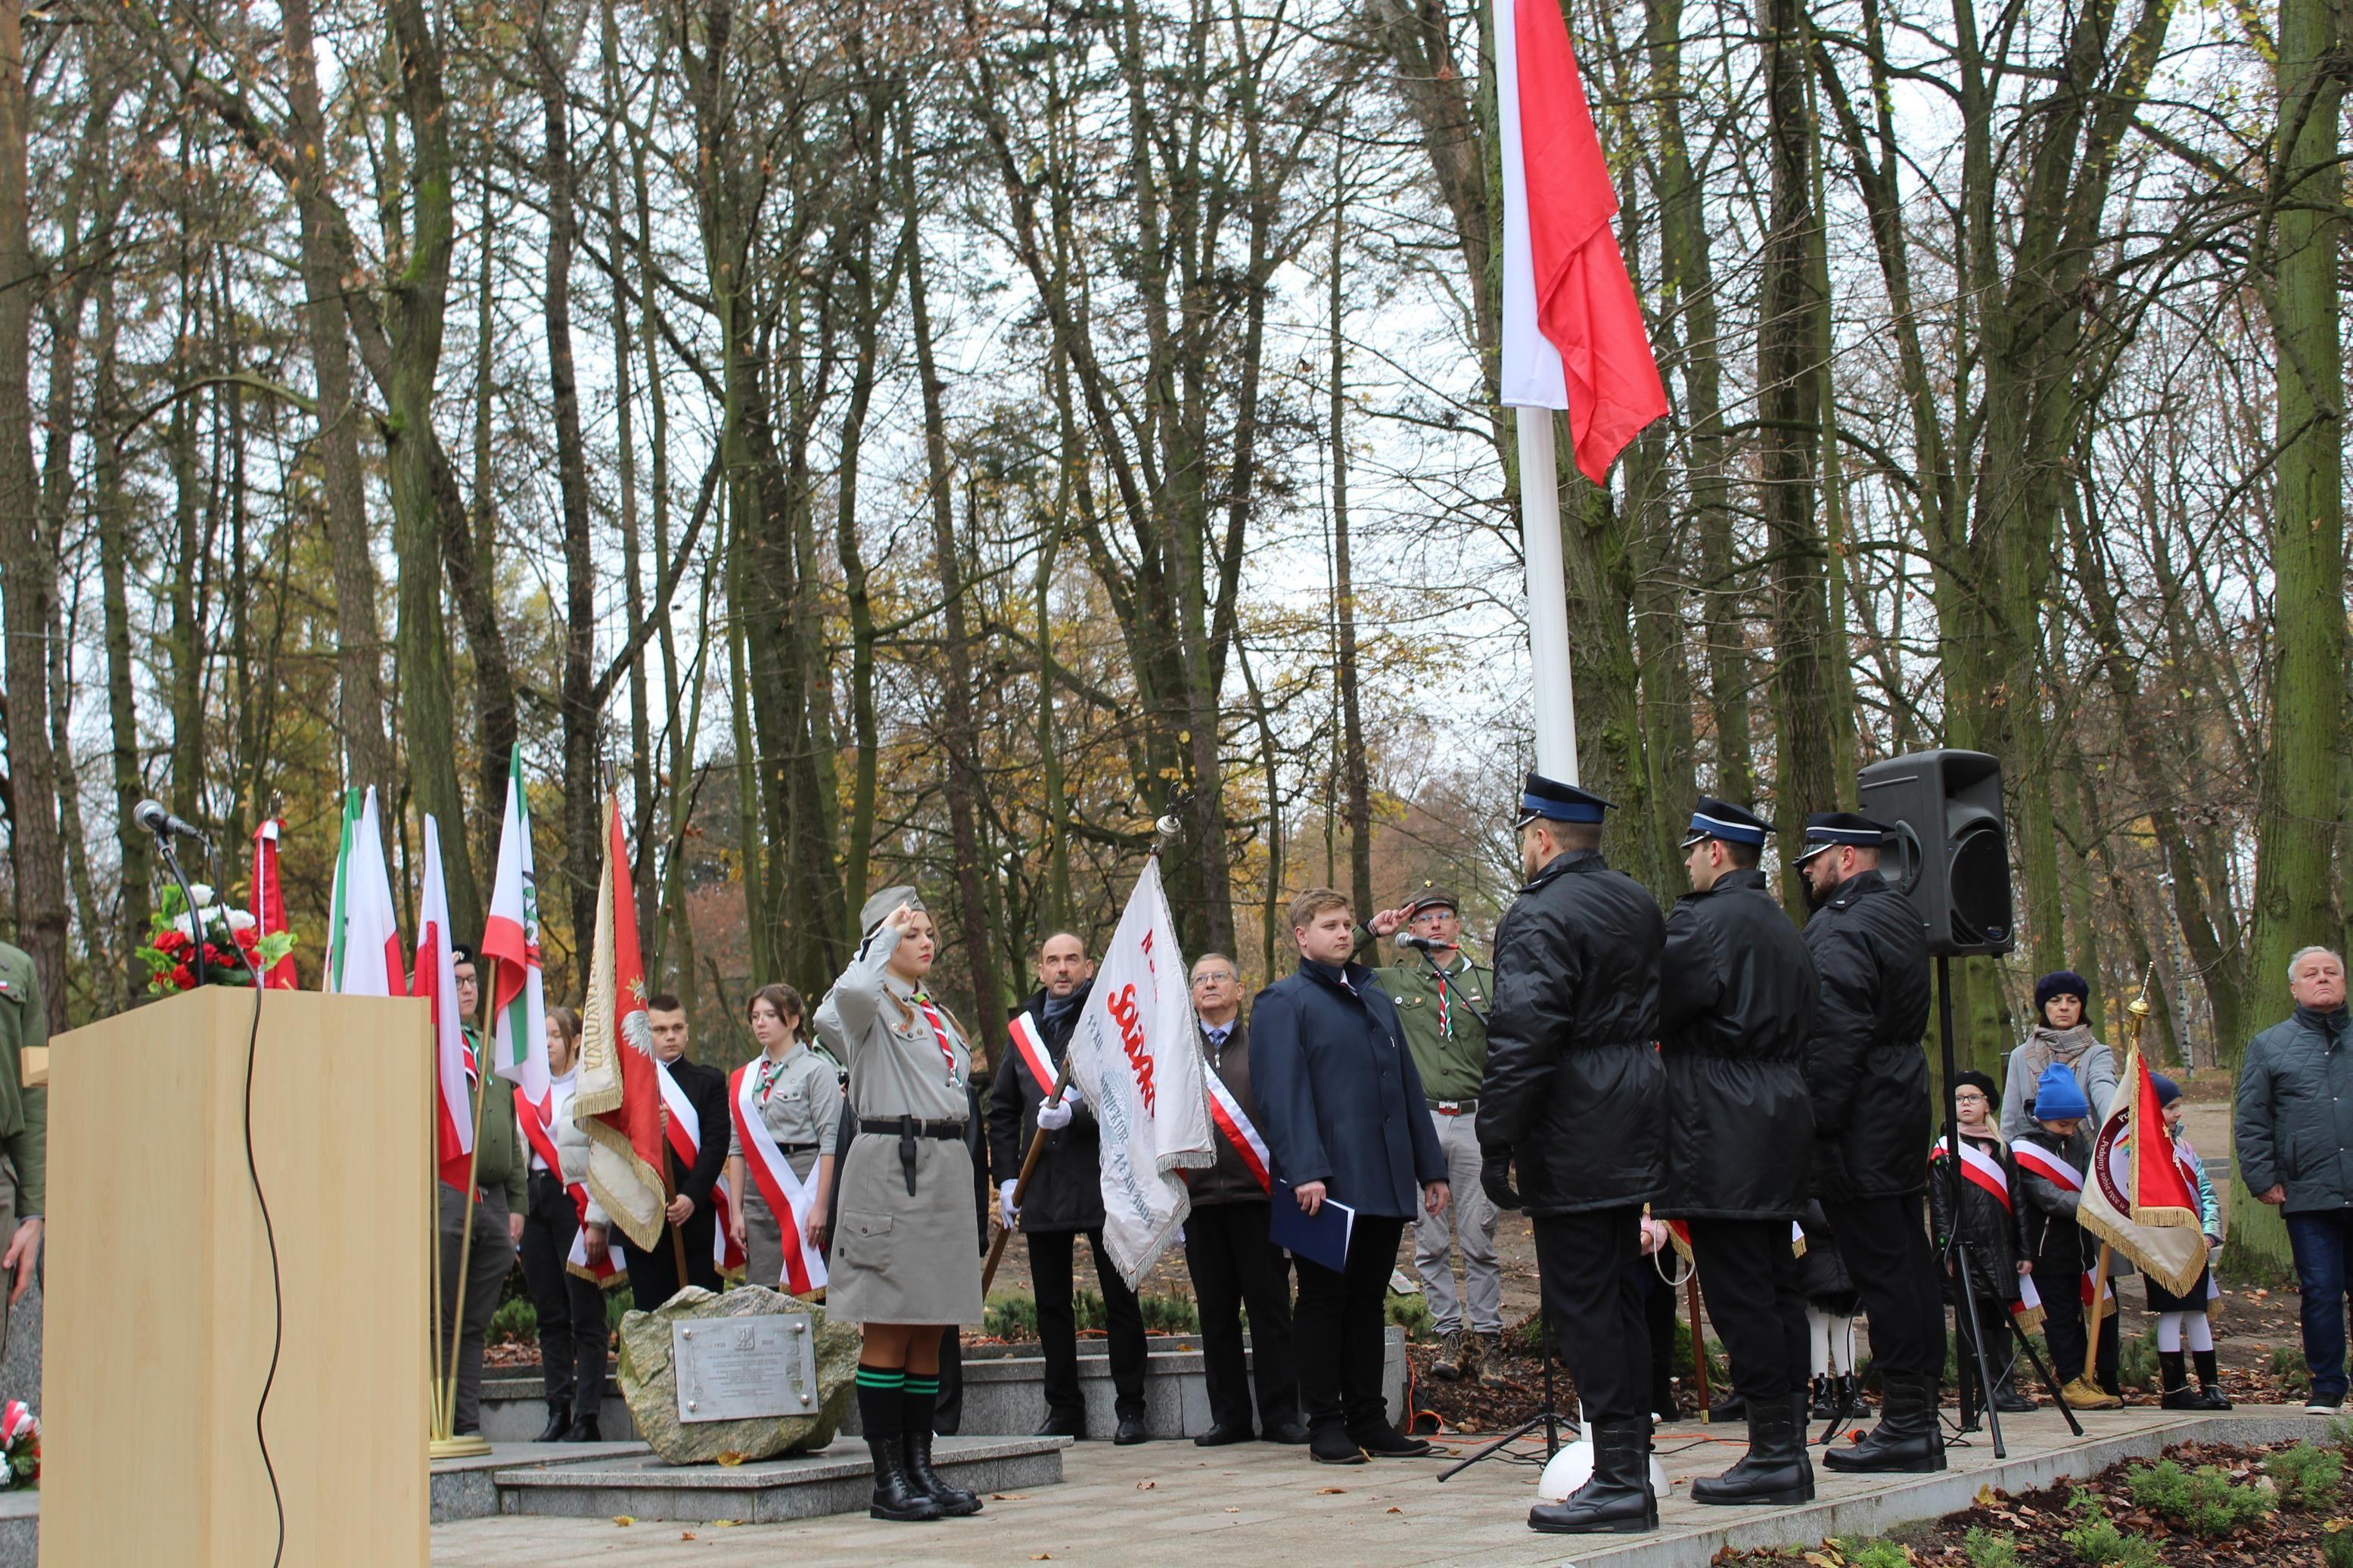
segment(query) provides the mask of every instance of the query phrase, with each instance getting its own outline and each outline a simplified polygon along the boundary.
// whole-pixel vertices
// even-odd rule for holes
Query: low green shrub
[[[2317,1447],[2307,1442],[2299,1442],[2293,1447],[2266,1457],[2263,1468],[2276,1485],[2279,1503],[2285,1507],[2306,1510],[2325,1509],[2337,1501],[2342,1479],[2343,1455],[2337,1451]]]
[[[2119,1381],[2124,1384],[2152,1391],[2161,1390],[2163,1377],[2153,1328],[2138,1336],[2127,1337],[2120,1341],[2118,1368]]]
[[[1174,1334],[1194,1334],[1199,1332],[1200,1325],[1198,1305],[1192,1298],[1145,1293],[1138,1300],[1146,1331]]]
[[[2308,1389],[2310,1377],[2300,1345],[2284,1345],[2272,1348],[2266,1360],[2267,1371],[2285,1387],[2294,1390]]]
[[[2063,1533],[2062,1540],[2085,1568],[2164,1568],[2154,1542],[2121,1531],[2114,1522],[2102,1517],[2078,1525]]]
[[[1409,1295],[1392,1292],[1386,1298],[1386,1321],[1390,1324],[1403,1327],[1409,1340],[1419,1341],[1428,1339],[1435,1332],[1434,1319],[1425,1297],[1418,1293]]]
[[[1034,1339],[1038,1333],[1035,1299],[1027,1292],[1004,1292],[991,1298],[985,1303],[983,1330],[987,1335],[1002,1340]]]
[[[503,1300],[492,1314],[485,1342],[492,1344],[514,1342],[537,1342],[537,1322],[535,1307],[529,1298]]]
[[[2323,1536],[2322,1555],[2325,1568],[2353,1568],[2353,1530],[2333,1531]]]
[[[1971,1527],[1964,1539],[1963,1552],[1971,1568],[2021,1568],[2021,1563],[2013,1539],[2008,1532],[1989,1531],[1980,1527]]]
[[[2175,1461],[2167,1459],[2133,1470],[2127,1487],[2135,1504],[2166,1517],[2202,1539],[2221,1538],[2268,1515],[2274,1508],[2274,1499],[2254,1487],[2236,1485],[2219,1466],[2201,1466],[2192,1473]]]
[[[1883,1538],[1838,1537],[1831,1542],[1844,1568],[1911,1568],[1912,1559],[1904,1547]]]

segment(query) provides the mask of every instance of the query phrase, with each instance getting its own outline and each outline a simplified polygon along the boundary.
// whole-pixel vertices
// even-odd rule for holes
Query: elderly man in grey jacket
[[[2328,1415],[2341,1409],[2347,1391],[2347,1289],[2348,1260],[2353,1260],[2353,1019],[2348,1019],[2346,967],[2341,955],[2322,947],[2306,947],[2292,956],[2287,973],[2295,1008],[2291,1017],[2262,1032],[2252,1041],[2242,1067],[2236,1099],[2234,1137],[2239,1178],[2260,1201],[2281,1207],[2300,1286],[2303,1347],[2312,1384],[2307,1410]]]

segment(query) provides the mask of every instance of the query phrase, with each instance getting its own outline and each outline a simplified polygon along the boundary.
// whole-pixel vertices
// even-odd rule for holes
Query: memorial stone
[[[690,1286],[652,1311],[630,1311],[622,1321],[617,1381],[640,1436],[669,1463],[744,1462],[821,1448],[832,1440],[849,1403],[861,1342],[856,1327],[830,1323],[822,1306],[760,1287],[744,1287],[718,1295]]]

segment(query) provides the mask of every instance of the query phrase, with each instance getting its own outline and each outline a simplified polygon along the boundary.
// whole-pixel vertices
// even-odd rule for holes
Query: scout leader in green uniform
[[[1374,979],[1393,999],[1421,1082],[1440,1148],[1445,1153],[1451,1200],[1447,1210],[1434,1215],[1423,1210],[1415,1219],[1416,1264],[1442,1346],[1430,1370],[1440,1380],[1477,1379],[1485,1352],[1501,1349],[1501,1275],[1493,1242],[1497,1213],[1481,1187],[1475,1115],[1488,1053],[1483,1014],[1493,977],[1461,950],[1459,904],[1452,891],[1426,883],[1421,893],[1401,908],[1380,911],[1357,929],[1356,958],[1368,963],[1377,941],[1400,931],[1427,948],[1402,947],[1398,963],[1374,969]],[[1462,1256],[1464,1300],[1457,1296],[1451,1246],[1458,1244]]]
[[[472,1021],[480,999],[479,979],[473,949],[454,943],[451,950],[461,1025],[467,1046],[471,1094],[489,1097],[478,1120],[477,1184],[480,1194],[473,1212],[473,1242],[467,1258],[461,1313],[457,1287],[465,1226],[465,1194],[445,1184],[438,1184],[442,1301],[437,1327],[442,1354],[448,1354],[453,1317],[462,1322],[459,1342],[453,1431],[457,1436],[477,1433],[486,1332],[515,1258],[528,1210],[528,1180],[523,1144],[513,1105],[514,1085],[495,1073],[483,1073],[481,1035]]]
[[[839,1217],[829,1266],[828,1311],[838,1321],[861,1324],[864,1336],[857,1378],[860,1417],[874,1468],[870,1516],[907,1521],[976,1513],[982,1506],[975,1493],[948,1486],[932,1468],[931,1453],[943,1332],[953,1325],[982,1322],[981,1266],[974,1242],[979,1223],[972,1155],[966,1142],[974,1054],[953,1019],[922,987],[937,954],[934,927],[912,887],[897,887],[874,895],[860,913],[866,936],[858,954],[818,1007],[815,1022],[819,1038],[839,1043],[848,1062],[859,1130],[839,1162]]]
[[[23,1086],[21,1058],[25,1048],[47,1048],[49,1026],[32,957],[21,948],[0,942],[0,1233],[9,1237],[0,1268],[14,1273],[6,1301],[13,1307],[31,1287],[41,1247],[46,1194],[47,1088]]]

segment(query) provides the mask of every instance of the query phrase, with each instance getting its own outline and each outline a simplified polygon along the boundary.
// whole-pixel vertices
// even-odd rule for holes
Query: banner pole
[[[1536,770],[1551,779],[1572,784],[1579,783],[1571,658],[1567,613],[1567,594],[1559,510],[1554,410],[1522,405],[1514,408],[1530,640]]]
[[[459,1375],[458,1363],[466,1306],[465,1292],[470,1265],[479,1180],[480,1145],[487,1097],[488,1038],[477,1049],[477,1077],[472,1087],[474,1117],[472,1146],[470,1150],[458,1270],[452,1285],[455,1300],[445,1373],[445,1403],[440,1434],[434,1446],[436,1458],[460,1457],[489,1452],[489,1445],[477,1436],[460,1436],[454,1432],[456,1386]],[[485,958],[491,994],[495,995],[496,960]]]

